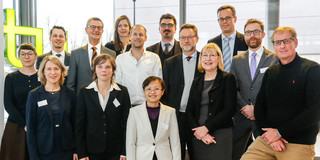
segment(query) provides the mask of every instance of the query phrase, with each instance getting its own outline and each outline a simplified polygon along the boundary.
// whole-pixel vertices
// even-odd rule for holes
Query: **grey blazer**
[[[81,87],[82,87],[92,82],[93,78],[91,77],[93,77],[89,60],[88,53],[88,44],[84,46],[79,48],[72,51],[71,54],[70,61],[68,78],[67,83],[67,87],[71,88],[72,89],[78,94]],[[107,54],[115,58],[117,54],[113,51],[101,45],[101,54]]]
[[[268,67],[277,63],[278,63],[278,59],[275,53],[271,51],[264,48],[264,50],[259,63],[253,80],[251,79],[251,75],[249,65],[249,57],[248,59],[249,54],[248,51],[242,53],[233,57],[230,73],[234,75],[236,79],[237,85],[237,111],[239,112],[241,108],[245,106],[246,105],[251,104],[255,105],[256,97],[260,89],[261,84],[264,73]]]

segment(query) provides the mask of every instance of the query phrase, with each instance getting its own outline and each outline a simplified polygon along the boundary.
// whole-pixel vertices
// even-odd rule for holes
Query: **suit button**
[[[249,102],[251,102],[251,99],[248,99]]]
[[[105,114],[104,116],[103,114],[103,118],[106,118]]]
[[[211,99],[210,102],[213,102],[213,99]]]
[[[155,143],[153,143],[153,146],[155,146]]]
[[[211,116],[211,113],[209,113],[209,116]]]
[[[249,89],[251,90],[255,89],[253,88],[253,87]]]
[[[106,126],[107,126],[105,122],[103,125]]]
[[[106,131],[104,131],[103,134],[106,134]]]

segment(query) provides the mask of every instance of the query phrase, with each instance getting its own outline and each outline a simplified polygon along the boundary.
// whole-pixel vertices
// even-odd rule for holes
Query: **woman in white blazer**
[[[165,85],[164,81],[160,78],[153,76],[149,76],[143,83],[143,88],[147,101],[144,103],[130,109],[127,125],[126,146],[127,160],[181,160],[181,155],[179,135],[175,109],[165,105],[159,102],[163,94],[165,89]]]

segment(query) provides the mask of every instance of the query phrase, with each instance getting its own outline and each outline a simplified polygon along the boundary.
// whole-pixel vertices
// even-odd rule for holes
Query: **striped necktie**
[[[224,67],[224,71],[229,72],[230,72],[231,65],[232,59],[231,51],[229,43],[231,38],[232,37],[224,37],[224,39],[223,39],[225,43],[225,45],[223,47],[223,59]]]
[[[92,52],[91,63],[91,69],[93,72],[93,67],[94,61],[97,56],[97,52],[96,47],[92,47],[93,53]]]

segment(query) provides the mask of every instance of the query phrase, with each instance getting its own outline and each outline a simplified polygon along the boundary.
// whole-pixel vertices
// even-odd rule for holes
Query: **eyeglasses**
[[[210,57],[208,58],[213,59],[215,57],[220,56],[216,54],[203,54],[202,56],[203,58],[207,58]]]
[[[99,31],[103,29],[103,27],[101,26],[90,25],[89,28],[93,30],[98,29],[96,30],[100,30]]]
[[[262,31],[257,29],[255,30],[248,30],[244,32],[246,36],[250,36],[253,32],[254,35],[259,35]]]
[[[166,26],[170,28],[174,27],[174,24],[170,23],[166,24],[167,23],[162,23],[159,25],[163,28],[167,27]]]
[[[230,19],[234,17],[228,16],[224,18],[222,18],[222,17],[218,19],[218,22],[228,21],[232,20]]]
[[[163,89],[157,88],[145,88],[144,90],[147,92],[152,92],[150,91],[158,92]]]
[[[195,35],[193,36],[183,36],[179,37],[181,41],[182,40],[188,40],[193,38],[196,37]]]
[[[21,52],[20,57],[26,57],[28,54],[28,57],[31,57],[36,54],[33,53],[31,52],[27,53],[22,53]]]
[[[280,46],[282,42],[285,44],[289,44],[290,43],[297,38],[292,37],[290,38],[284,39],[282,40],[272,41],[273,45],[278,46]]]

